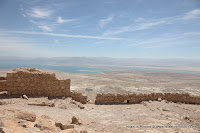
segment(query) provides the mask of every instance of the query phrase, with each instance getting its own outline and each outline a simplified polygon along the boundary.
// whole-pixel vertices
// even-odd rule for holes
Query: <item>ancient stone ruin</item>
[[[6,88],[7,85],[6,84],[6,79],[2,77],[0,79],[0,93],[2,91],[6,91],[7,86]]]
[[[86,103],[87,101],[87,96],[85,96],[80,93],[76,92],[71,92],[70,96],[70,79],[66,79],[62,80],[58,79],[55,74],[51,74],[47,72],[43,72],[38,69],[34,68],[17,68],[19,69],[15,69],[12,71],[7,73],[7,77],[1,77],[0,80],[0,92],[3,91],[7,91],[8,95],[11,96],[21,96],[25,94],[29,97],[47,96],[48,97],[67,97],[71,96],[72,98],[74,100],[78,101],[82,103]]]
[[[71,98],[72,96],[72,100],[74,100],[80,102],[84,104],[86,104],[88,99],[87,100],[87,96],[85,96],[81,93],[73,91],[71,91],[70,94]]]
[[[15,69],[11,72],[7,73],[6,82],[6,89],[3,89],[3,91],[7,91],[9,95],[14,96],[20,96],[24,94],[28,96],[46,96],[50,97],[59,96],[70,96],[70,79],[62,80],[57,79],[55,75],[56,74],[53,74],[42,72],[39,70],[35,68],[18,68],[20,69]]]
[[[141,103],[143,101],[147,101],[151,100],[154,101],[165,100],[177,103],[177,102],[181,103],[194,104],[200,104],[200,96],[192,96],[186,93],[151,93],[149,94],[97,94],[95,102],[95,104],[130,104],[128,103],[132,104]]]
[[[37,97],[41,96],[54,97],[72,97],[72,101],[73,100],[86,104],[88,100],[87,97],[80,93],[74,91],[70,91],[70,79],[66,79],[62,80],[58,79],[55,74],[51,74],[46,72],[43,72],[35,68],[19,68],[7,73],[7,77],[0,77],[0,92],[5,91],[7,91],[8,96],[17,96],[17,97],[21,96],[25,94],[29,97]],[[95,104],[131,104],[140,103],[143,101],[148,101],[150,100],[155,101],[159,101],[159,99],[175,102],[185,103],[192,104],[200,104],[200,96],[193,96],[186,93],[151,93],[149,94],[97,94],[95,102]]]

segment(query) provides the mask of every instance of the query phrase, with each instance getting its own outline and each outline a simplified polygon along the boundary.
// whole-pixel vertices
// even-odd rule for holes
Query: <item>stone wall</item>
[[[76,91],[72,91],[71,90],[70,95],[72,98],[72,100],[74,100],[84,104],[86,104],[88,99],[87,100],[87,96],[85,96],[81,93],[75,92]]]
[[[6,77],[0,77],[0,82],[2,80],[6,80]]]
[[[11,72],[7,73],[6,89],[9,95],[14,96],[20,96],[24,94],[28,96],[34,96],[32,97],[39,96],[57,97],[62,96],[70,96],[70,79],[62,80],[57,79],[55,74],[51,74],[46,72],[42,72],[39,70],[35,68],[21,68],[19,69],[15,69]]]
[[[6,86],[7,88],[6,84],[6,80],[0,80],[0,93],[2,91],[6,91]]]
[[[157,101],[160,97],[162,100],[166,100],[168,101],[184,103],[193,104],[200,104],[200,96],[192,96],[186,93],[183,94],[179,93],[153,93],[149,94],[97,94],[95,102],[95,104],[122,104],[133,103],[131,104],[139,103],[143,101],[150,101],[148,100]]]

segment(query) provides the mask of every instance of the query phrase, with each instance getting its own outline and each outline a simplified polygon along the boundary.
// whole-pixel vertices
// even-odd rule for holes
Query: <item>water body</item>
[[[25,67],[34,67],[39,69],[43,69],[56,70],[69,73],[79,73],[94,74],[98,74],[103,71],[109,71],[109,69],[98,68],[90,67],[74,66],[57,66],[45,64],[39,62],[29,63],[25,63],[14,62],[10,63],[0,63],[0,69],[11,69]]]
[[[126,67],[107,67],[107,68],[122,69],[132,70],[141,71],[147,71],[158,72],[162,72],[177,73],[192,74],[200,74],[200,72],[190,71],[175,70],[160,69],[146,68],[140,68]]]
[[[23,67],[34,67],[39,69],[43,69],[56,70],[69,73],[77,73],[94,74],[98,74],[103,71],[112,71],[112,69],[120,69],[140,71],[144,71],[159,72],[164,72],[177,73],[194,74],[200,74],[200,72],[187,71],[169,70],[157,69],[147,68],[143,68],[119,67],[109,67],[99,68],[95,67],[77,66],[60,66],[50,65],[40,62],[21,62],[1,62],[0,65],[0,69],[11,69]]]

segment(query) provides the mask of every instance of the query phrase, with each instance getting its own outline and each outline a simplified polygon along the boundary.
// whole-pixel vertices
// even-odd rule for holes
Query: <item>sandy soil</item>
[[[72,116],[75,116],[81,120],[83,124],[81,125],[75,125],[75,128],[79,130],[86,130],[90,133],[138,133],[170,133],[196,133],[200,132],[200,114],[200,106],[196,105],[177,104],[173,103],[169,103],[165,101],[157,102],[158,101],[150,102],[144,102],[140,104],[120,105],[100,105],[88,104],[84,105],[86,109],[79,109],[76,105],[71,103],[69,98],[65,99],[56,99],[50,101],[55,102],[56,106],[54,107],[44,107],[28,105],[28,103],[32,103],[42,101],[49,101],[45,98],[31,98],[28,100],[17,98],[13,99],[4,99],[2,100],[12,104],[0,105],[1,109],[17,110],[26,111],[37,114],[38,117],[44,115],[48,116],[55,121],[65,123],[70,123]],[[129,128],[132,126],[140,126],[136,127]],[[37,130],[31,130],[35,131],[41,132]],[[167,128],[166,126],[172,126]],[[34,126],[29,128],[35,128]]]

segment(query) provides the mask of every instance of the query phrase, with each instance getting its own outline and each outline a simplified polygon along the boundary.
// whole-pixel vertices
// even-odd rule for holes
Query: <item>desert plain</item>
[[[114,93],[118,94],[139,93],[148,93],[155,92],[168,93],[166,92],[175,93],[188,93],[192,95],[199,96],[200,94],[200,74],[192,74],[159,72],[124,70],[117,69],[112,71],[106,71],[99,74],[82,74],[68,73],[52,70],[43,70],[51,73],[55,73],[58,78],[63,79],[71,79],[71,85],[70,89],[83,93],[88,96],[89,100],[87,104],[82,104],[74,101],[69,98],[53,99],[49,99],[46,97],[25,99],[21,98],[2,98],[0,108],[0,128],[0,132],[26,132],[47,132],[45,133],[54,132],[69,132],[108,133],[166,133],[170,132],[179,133],[196,133],[200,132],[200,106],[192,104],[175,103],[164,100],[160,101],[145,101],[139,104],[102,105],[95,105],[94,102],[97,93]],[[16,117],[19,112],[27,112],[35,115],[36,117],[34,122],[27,121]],[[57,127],[54,123],[60,123],[74,126],[73,128],[64,130]],[[43,102],[48,103],[53,103],[54,107],[48,106],[35,106],[30,104],[39,103]],[[81,124],[72,124],[72,119],[73,115],[81,121]],[[5,76],[8,70],[0,70],[0,77]]]

